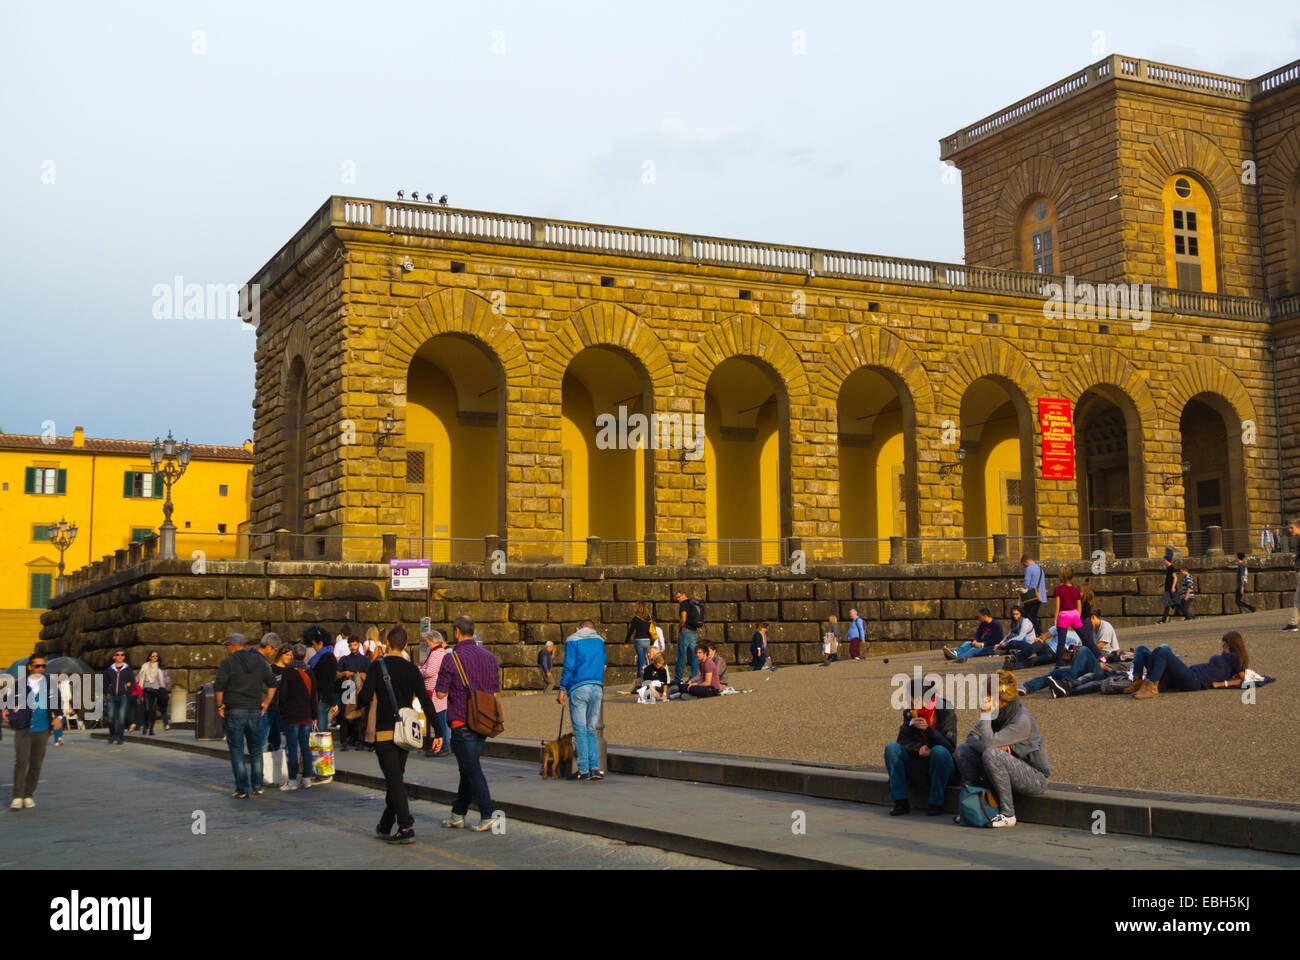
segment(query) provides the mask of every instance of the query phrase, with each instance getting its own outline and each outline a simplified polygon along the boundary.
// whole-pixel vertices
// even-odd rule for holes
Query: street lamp
[[[76,523],[69,524],[62,517],[57,524],[50,525],[48,529],[49,540],[59,552],[58,576],[55,587],[55,596],[61,595],[64,590],[64,553],[72,544],[76,537],[78,530]]]
[[[173,508],[171,497],[171,487],[185,471],[190,460],[192,451],[187,441],[178,445],[169,429],[168,437],[162,441],[156,440],[150,452],[150,460],[156,474],[161,474],[165,487],[164,522],[160,529],[160,555],[167,560],[176,558],[175,545],[176,528],[171,519]]]
[[[375,455],[378,457],[382,448],[395,429],[397,422],[390,411],[379,425],[379,430],[377,431],[375,443]]]
[[[1163,488],[1167,491],[1172,485],[1182,482],[1185,488],[1187,478],[1191,470],[1191,463],[1185,460],[1180,463],[1180,473],[1167,475],[1163,480]]]
[[[964,447],[959,447],[957,451],[957,459],[953,462],[940,465],[938,476],[942,479],[946,477],[960,466],[964,460],[967,452]]]

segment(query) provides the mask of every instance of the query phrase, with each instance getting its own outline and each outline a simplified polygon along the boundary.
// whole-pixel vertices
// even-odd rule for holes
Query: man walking
[[[1038,614],[1040,604],[1046,600],[1045,576],[1041,566],[1037,564],[1027,552],[1022,556],[1020,561],[1025,570],[1025,575],[1021,585],[1020,605],[1022,616],[1028,618],[1032,624],[1036,636],[1040,630]]]
[[[767,633],[770,625],[766,622],[761,622],[751,637],[751,654],[751,671],[760,671],[766,663],[767,655]]]
[[[124,649],[114,650],[112,665],[104,671],[104,690],[105,704],[109,729],[109,744],[123,744],[129,706],[130,694],[135,682],[134,672],[127,663]]]
[[[548,692],[555,686],[552,675],[554,652],[554,642],[548,639],[538,655],[538,666],[544,686],[544,693]]]
[[[20,700],[15,710],[4,709],[2,713],[3,722],[11,725],[14,729],[15,753],[11,809],[34,808],[34,795],[38,782],[51,730],[61,730],[63,720],[51,707],[51,693],[48,680],[45,674],[46,660],[42,654],[34,654],[29,659],[26,668],[25,700]]]
[[[490,830],[495,810],[481,764],[481,754],[487,738],[468,727],[468,702],[471,689],[497,695],[500,690],[500,669],[495,657],[482,646],[474,642],[475,624],[471,617],[463,614],[453,622],[454,647],[441,664],[434,692],[448,698],[447,714],[452,736],[452,748],[457,760],[460,776],[457,795],[452,805],[450,817],[442,822],[443,827],[465,829],[465,816],[472,798],[480,813],[480,820],[472,829],[478,832]]]
[[[251,794],[260,796],[263,792],[263,757],[267,729],[265,714],[276,691],[275,677],[265,658],[255,650],[246,649],[246,637],[235,632],[225,640],[228,656],[220,663],[214,689],[218,711],[223,720],[236,788],[232,799],[247,799]],[[245,760],[245,746],[248,751],[248,765]]]
[[[1236,583],[1235,602],[1239,612],[1243,611],[1256,612],[1256,607],[1245,602],[1245,595],[1248,589],[1248,569],[1246,561],[1246,555],[1242,552],[1238,552],[1236,556],[1237,570]]]
[[[851,622],[845,636],[850,645],[850,658],[855,661],[860,661],[861,644],[865,638],[865,627],[864,622],[856,609],[851,609],[849,614]]]
[[[1293,601],[1292,615],[1288,624],[1283,628],[1284,632],[1295,632],[1300,631],[1300,518],[1290,520],[1288,524],[1288,534],[1295,547],[1295,556],[1294,565],[1297,571],[1297,583]]]
[[[584,620],[577,631],[565,640],[564,663],[557,700],[562,706],[568,701],[574,735],[578,771],[567,778],[578,781],[595,781],[604,779],[604,773],[600,768],[596,729],[603,703],[603,679],[606,666],[605,640],[597,633],[591,620]]]
[[[388,634],[389,652],[369,665],[362,688],[357,697],[357,704],[364,708],[376,697],[376,715],[375,754],[385,778],[386,788],[386,804],[375,832],[390,843],[411,844],[415,841],[414,819],[410,811],[404,776],[409,751],[397,746],[394,741],[394,731],[397,721],[394,706],[400,709],[418,699],[428,723],[435,724],[435,707],[425,687],[423,676],[406,654],[407,636],[404,627],[396,626]],[[441,737],[434,739],[435,748],[441,748]],[[395,822],[398,830],[390,836]]]
[[[697,601],[688,598],[684,591],[679,590],[674,594],[679,606],[677,659],[674,681],[682,683],[695,674],[698,667],[695,650],[699,630],[703,619],[701,606]]]

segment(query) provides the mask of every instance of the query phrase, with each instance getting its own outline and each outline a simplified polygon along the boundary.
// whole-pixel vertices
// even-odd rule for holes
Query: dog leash
[[[565,705],[561,703],[561,712],[559,728],[556,739],[558,741],[562,733],[564,721],[566,713]]]

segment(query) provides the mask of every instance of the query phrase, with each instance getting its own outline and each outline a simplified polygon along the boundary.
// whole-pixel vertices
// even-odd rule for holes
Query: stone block
[[[1013,585],[1013,581],[1008,578],[978,580],[964,579],[956,581],[957,597],[986,599],[1005,598],[1014,594],[1015,599],[1019,596],[1019,584]]]
[[[816,600],[838,600],[845,601],[853,599],[853,584],[849,581],[818,581],[814,583],[814,595]]]
[[[141,599],[152,598],[195,599],[217,599],[225,596],[226,578],[195,575],[187,578],[159,578],[142,581],[130,592]]]
[[[320,581],[316,595],[319,599],[330,600],[378,601],[384,599],[384,589],[379,582],[358,580],[331,580]],[[394,599],[399,599],[406,591],[400,591]]]
[[[508,608],[509,614],[509,619],[515,622],[546,622],[548,618],[547,605],[542,603],[510,603]]]
[[[355,623],[355,603],[339,600],[312,600],[286,600],[286,619],[292,622],[318,623],[323,625],[330,624]]]
[[[887,620],[868,621],[866,625],[866,636],[868,640],[902,640],[911,639],[911,624],[904,620]],[[841,653],[847,648],[847,642],[844,642]]]
[[[482,581],[480,585],[481,600],[488,602],[523,602],[528,600],[528,583],[520,581],[494,579]]]
[[[884,600],[890,598],[890,580],[868,580],[866,581],[856,581],[852,583],[852,595],[855,600]]]
[[[226,583],[225,594],[228,598],[237,599],[261,599],[268,597],[268,581],[261,577],[252,578],[248,577],[230,577]]]
[[[314,596],[314,584],[309,580],[272,579],[268,583],[268,594],[269,598],[292,599],[308,599]]]
[[[1122,598],[1122,611],[1125,616],[1132,617],[1140,617],[1149,622],[1149,617],[1160,617],[1164,609],[1161,597],[1157,596],[1127,596]],[[1108,615],[1108,617],[1114,626],[1114,619]]]
[[[749,623],[755,623],[767,620],[775,620],[779,618],[779,603],[775,601],[764,601],[760,602],[744,602],[736,604],[738,620]]]
[[[839,606],[835,601],[831,600],[814,601],[810,600],[803,600],[789,601],[784,600],[780,602],[781,616],[782,621],[811,622],[815,624],[824,624],[830,616],[839,614]]]
[[[912,640],[928,642],[934,641],[951,642],[956,636],[956,625],[952,620],[916,620],[912,622]]]
[[[476,579],[458,580],[430,579],[430,585],[434,599],[458,603],[479,601],[480,597],[480,581]]]
[[[571,632],[584,619],[597,619],[600,614],[599,605],[586,603],[549,603],[545,605],[547,610],[546,619],[560,624],[567,631]]]
[[[735,602],[744,601],[749,598],[747,586],[744,582],[717,582],[707,584],[705,591],[708,603],[721,602]]]
[[[882,604],[882,617],[887,620],[938,619],[942,613],[942,600],[885,601]]]
[[[614,597],[613,583],[609,581],[599,580],[595,581],[576,582],[572,586],[572,597],[574,601],[579,602],[591,603],[607,601],[613,601]]]
[[[528,583],[528,590],[529,600],[535,602],[558,602],[574,600],[573,585],[570,581],[552,581],[542,580]]]
[[[448,617],[453,619],[462,615],[467,615],[474,619],[476,625],[480,623],[497,623],[504,622],[510,619],[508,615],[509,605],[502,603],[481,603],[461,602],[459,603],[447,603],[446,608]]]
[[[941,614],[944,619],[953,620],[973,621],[977,618],[979,610],[986,605],[986,601],[977,599],[944,599],[941,606]]]
[[[851,611],[856,609],[860,617],[868,622],[881,619],[881,601],[864,600],[851,602],[843,601],[839,604],[838,618],[841,625],[847,630],[847,624],[851,622]]]
[[[955,584],[950,580],[929,580],[910,579],[893,581],[890,585],[890,598],[897,600],[921,600],[951,598],[955,597]]]

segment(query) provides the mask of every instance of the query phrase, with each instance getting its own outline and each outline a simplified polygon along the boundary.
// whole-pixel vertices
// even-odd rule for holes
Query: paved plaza
[[[1052,763],[1052,782],[1273,801],[1300,802],[1300,763],[1294,752],[1300,740],[1300,715],[1295,712],[1295,688],[1300,679],[1300,635],[1279,633],[1286,611],[1262,611],[1256,614],[1207,618],[1119,631],[1122,647],[1168,643],[1190,663],[1199,663],[1220,652],[1219,638],[1228,630],[1239,630],[1246,639],[1253,669],[1278,679],[1256,691],[1256,703],[1243,704],[1241,690],[1165,694],[1152,701],[1100,695],[1054,700],[1045,691],[1025,699],[1041,730]],[[753,694],[649,706],[606,688],[605,736],[609,743],[881,768],[883,747],[896,736],[900,717],[890,702],[892,677],[920,666],[924,673],[984,672],[998,668],[1002,658],[976,658],[963,665],[948,662],[938,650],[856,662],[780,668],[775,672],[749,672],[741,661],[729,665],[729,680],[736,688],[753,688]],[[508,737],[553,739],[560,710],[553,695],[524,695],[505,702]],[[959,737],[963,739],[978,715],[974,710],[959,710]],[[1044,666],[1019,675],[1022,680],[1048,672]],[[610,626],[608,636],[621,636],[621,630]]]

